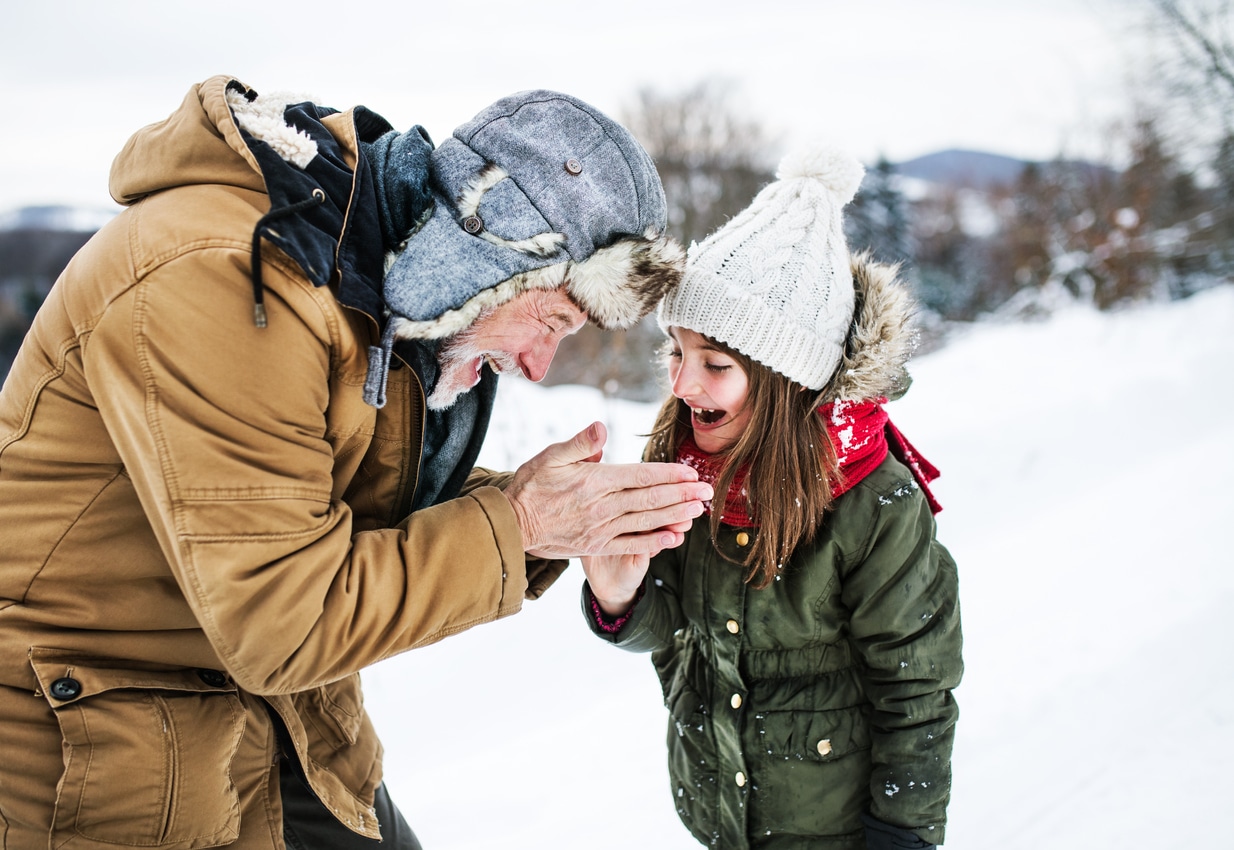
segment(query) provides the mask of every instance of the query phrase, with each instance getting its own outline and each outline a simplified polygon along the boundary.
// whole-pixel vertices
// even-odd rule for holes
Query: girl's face
[[[669,330],[670,342],[667,369],[673,395],[690,407],[694,441],[702,451],[714,454],[732,446],[748,425],[751,415],[746,405],[749,388],[749,377],[736,360],[697,332],[673,326]]]

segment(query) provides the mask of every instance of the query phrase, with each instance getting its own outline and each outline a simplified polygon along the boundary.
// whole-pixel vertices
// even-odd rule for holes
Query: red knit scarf
[[[833,496],[837,497],[852,488],[882,463],[889,450],[908,467],[921,487],[933,513],[937,514],[941,508],[927,485],[939,476],[938,470],[917,452],[890,421],[882,406],[888,399],[881,398],[870,402],[839,401],[821,406],[819,410],[838,460],[841,474],[838,480],[832,482]],[[722,519],[725,524],[740,527],[757,527],[757,520],[748,514],[745,482],[748,470],[743,466],[735,475],[726,497]],[[678,450],[676,460],[698,470],[700,479],[714,485],[724,458],[701,451],[689,433]]]

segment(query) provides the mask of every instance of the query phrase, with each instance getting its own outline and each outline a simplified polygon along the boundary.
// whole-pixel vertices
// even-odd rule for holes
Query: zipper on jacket
[[[414,386],[419,392],[420,398],[424,400],[420,406],[420,415],[415,432],[409,435],[408,447],[414,442],[416,454],[414,459],[415,477],[415,486],[408,488],[407,471],[411,469],[411,464],[405,461],[399,487],[399,497],[395,500],[397,506],[396,515],[392,517],[391,524],[396,524],[409,515],[420,485],[420,464],[422,456],[427,403],[425,391],[415,370],[404,362],[403,367],[410,375],[411,379],[408,386]],[[412,409],[410,393],[406,400],[406,418],[410,427]]]
[[[408,492],[408,475],[412,468],[407,455],[404,456],[398,484],[388,520],[388,525],[392,527],[396,525],[410,514],[413,501],[419,482],[420,459],[423,451],[424,427],[427,405],[426,396],[418,375],[412,367],[400,358],[401,368],[393,371],[406,370],[410,375],[423,400],[420,406],[420,420],[416,434],[409,433],[407,443],[409,448],[414,441],[416,453],[414,463],[414,471],[417,487]],[[363,309],[350,305],[336,298],[337,303],[344,309],[356,313],[365,318],[380,337],[380,328],[376,320]],[[404,417],[410,429],[413,424],[411,420],[411,397],[408,393],[404,403]],[[377,409],[377,416],[382,415],[381,409]]]

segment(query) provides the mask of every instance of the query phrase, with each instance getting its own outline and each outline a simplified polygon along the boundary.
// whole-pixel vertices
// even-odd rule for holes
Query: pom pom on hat
[[[849,254],[843,231],[841,209],[854,197],[865,170],[855,158],[829,145],[817,145],[785,156],[777,172],[777,180],[763,189],[746,209],[689,251],[684,279],[662,301],[657,315],[660,327],[680,326],[718,340],[810,389],[823,389],[839,365],[854,312],[854,293]]]
[[[776,173],[778,180],[809,179],[816,180],[832,193],[841,206],[853,200],[864,175],[864,168],[856,159],[837,148],[824,145],[816,148],[803,150],[790,154],[783,159]]]

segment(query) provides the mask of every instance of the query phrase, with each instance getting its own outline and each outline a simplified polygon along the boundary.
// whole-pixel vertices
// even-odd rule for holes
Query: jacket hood
[[[260,192],[265,192],[265,184],[258,161],[249,149],[232,115],[225,93],[231,78],[219,75],[196,85],[189,90],[179,108],[165,119],[141,129],[130,138],[112,163],[109,180],[110,194],[117,203],[130,205],[155,192],[183,185],[202,184],[220,184]]]
[[[894,399],[903,394],[911,382],[905,366],[917,346],[919,335],[913,324],[915,305],[906,287],[898,277],[899,266],[875,262],[867,252],[852,257],[851,264],[855,294],[854,320],[847,337],[844,354],[836,373],[826,387],[822,399],[823,403],[841,400],[868,401],[884,397]]]
[[[382,239],[372,176],[363,164],[359,146],[391,130],[389,122],[360,105],[345,113],[282,92],[260,97],[256,91],[228,76],[217,76],[191,88],[180,108],[166,119],[136,132],[113,162],[110,184],[112,196],[121,204],[133,204],[152,193],[171,188],[199,184],[231,187],[266,194],[268,207],[253,228],[255,323],[264,325],[260,254],[263,239],[277,246],[295,262],[315,287],[337,281],[339,299],[381,321]]]

